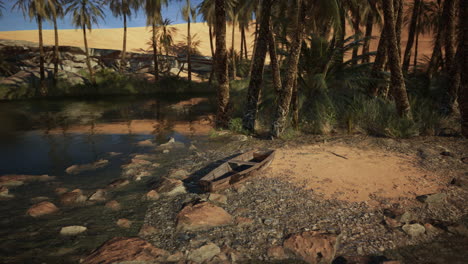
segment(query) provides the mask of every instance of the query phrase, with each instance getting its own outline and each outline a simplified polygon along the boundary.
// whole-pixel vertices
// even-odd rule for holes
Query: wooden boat
[[[204,191],[211,192],[222,190],[227,188],[234,184],[242,181],[269,166],[274,158],[275,150],[261,151],[253,150],[237,156],[225,162],[199,180],[199,184]]]

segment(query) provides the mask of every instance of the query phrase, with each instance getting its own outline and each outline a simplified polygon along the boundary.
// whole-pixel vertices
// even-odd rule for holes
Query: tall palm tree
[[[451,113],[456,112],[457,92],[460,81],[458,71],[458,66],[455,59],[456,33],[456,22],[457,16],[456,16],[458,5],[456,0],[445,0],[444,4],[444,8],[447,12],[445,34],[445,58],[446,72],[448,76],[449,82],[447,93],[447,102],[446,109],[447,113]]]
[[[231,60],[232,66],[231,64],[232,70],[232,79],[236,79],[237,72],[236,71],[236,64],[235,43],[235,30],[238,19],[240,8],[239,9],[239,4],[237,1],[232,7],[228,9],[228,15],[230,23],[232,27],[231,38],[232,43],[231,46]]]
[[[410,119],[412,118],[411,111],[403,75],[401,67],[397,36],[396,29],[395,15],[394,8],[394,4],[393,0],[383,0],[383,6],[384,16],[385,24],[384,22],[385,31],[387,38],[387,46],[388,58],[391,74],[391,82],[393,94],[395,101],[397,109],[398,114],[402,117]]]
[[[459,107],[461,115],[461,125],[462,135],[468,138],[468,73],[467,75],[468,69],[468,19],[466,19],[468,16],[468,5],[467,1],[461,0],[459,3],[459,43],[458,47],[459,53],[458,59],[462,74],[461,75],[461,83],[459,91]]]
[[[36,96],[43,95],[47,95],[47,88],[45,80],[45,69],[44,65],[45,61],[45,56],[43,44],[43,37],[42,24],[48,16],[46,5],[53,6],[54,2],[51,0],[17,0],[13,6],[13,9],[21,10],[24,16],[30,17],[30,20],[35,19],[37,23],[38,27],[39,39],[39,43],[40,77],[40,89],[36,88],[35,93]]]
[[[217,94],[218,100],[217,104],[216,125],[218,127],[224,128],[228,126],[229,120],[228,112],[229,96],[228,62],[227,58],[226,41],[226,5],[225,0],[215,0],[215,24],[216,46],[216,73],[218,84]]]
[[[188,71],[188,75],[189,87],[192,79],[192,73],[191,52],[192,43],[191,26],[191,22],[195,20],[196,18],[196,8],[191,7],[191,2],[190,0],[186,0],[186,4],[182,9],[182,15],[184,19],[187,23],[187,49],[186,51]]]
[[[95,0],[71,0],[69,5],[66,10],[66,13],[72,13],[72,22],[75,27],[82,29],[83,33],[83,37],[85,48],[86,62],[90,76],[90,79],[93,84],[96,84],[94,73],[91,63],[88,46],[87,37],[87,29],[91,32],[93,24],[97,25],[99,19],[104,19],[104,14],[103,10],[100,5],[100,3]]]
[[[162,47],[163,49],[164,47],[166,57],[169,56],[169,52],[171,47],[174,43],[174,37],[178,30],[177,28],[170,26],[174,23],[171,20],[166,18],[162,21],[158,35],[159,42]]]
[[[414,0],[414,1],[413,5],[408,8],[408,10],[412,10],[411,21],[409,26],[408,37],[406,48],[404,54],[403,63],[403,67],[402,69],[404,73],[408,72],[411,56],[411,50],[414,44],[415,37],[416,33],[416,30],[421,3],[421,0]]]
[[[54,27],[54,42],[55,40],[54,47],[54,83],[56,84],[57,80],[59,64],[60,60],[59,55],[60,57],[59,48],[59,41],[58,28],[57,19],[65,17],[64,16],[65,10],[64,12],[63,5],[65,4],[64,0],[53,0],[54,5],[47,5],[47,12],[49,16],[49,20],[52,20]]]
[[[120,71],[123,72],[126,65],[126,54],[127,32],[127,18],[131,18],[133,10],[137,10],[139,6],[138,0],[106,0],[112,13],[116,17],[122,17],[124,26],[123,45],[122,54],[121,52]]]
[[[152,36],[153,56],[154,69],[155,79],[157,82],[159,79],[159,65],[157,53],[158,52],[157,43],[157,25],[162,22],[161,11],[163,5],[167,5],[168,1],[166,0],[145,0],[144,5],[145,3],[144,9],[147,19],[146,24],[151,27]]]

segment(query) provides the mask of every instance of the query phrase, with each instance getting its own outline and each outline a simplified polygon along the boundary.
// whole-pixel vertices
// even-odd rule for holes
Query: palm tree
[[[391,74],[391,82],[393,94],[395,101],[397,109],[398,114],[402,117],[410,119],[412,118],[411,111],[403,75],[401,67],[397,36],[396,29],[396,25],[394,7],[393,0],[383,0],[384,21],[385,33],[387,37],[387,46],[388,58]]]
[[[467,1],[461,0],[459,3],[459,40],[458,51],[460,56],[458,56],[459,64],[462,72],[461,77],[461,83],[459,91],[459,107],[461,115],[461,125],[462,135],[468,138],[468,73],[467,75],[468,69],[468,19],[466,19],[468,16],[468,5]]]
[[[162,22],[160,26],[158,37],[160,45],[164,48],[166,56],[166,57],[169,56],[169,52],[171,48],[171,47],[174,43],[174,37],[178,30],[177,28],[170,26],[174,23],[171,20],[166,18]]]
[[[274,40],[270,43],[269,41],[270,27],[272,0],[263,0],[260,15],[260,25],[258,35],[255,44],[256,48],[254,51],[249,84],[247,98],[247,102],[243,118],[243,128],[250,132],[254,132],[256,119],[258,108],[258,103],[263,80],[264,65],[267,51],[269,46],[275,48]],[[275,60],[275,67],[277,63]],[[274,55],[273,53],[269,53]]]
[[[408,10],[412,10],[411,21],[409,26],[408,39],[406,47],[404,54],[403,65],[402,71],[407,74],[409,67],[411,55],[411,50],[414,44],[415,37],[417,24],[418,21],[421,3],[421,0],[414,0],[412,7],[408,8]]]
[[[5,9],[4,6],[3,1],[0,1],[0,17],[2,17],[3,16],[2,9],[4,10]]]
[[[236,68],[236,64],[235,43],[235,30],[238,19],[239,13],[239,4],[237,1],[232,7],[228,9],[228,15],[230,23],[232,27],[231,38],[232,42],[231,49],[232,77],[235,81],[237,75]]]
[[[94,73],[91,63],[90,58],[87,39],[87,29],[91,32],[93,24],[98,24],[98,20],[104,18],[104,13],[100,5],[97,1],[93,0],[71,0],[70,5],[66,8],[66,13],[72,13],[72,22],[75,27],[82,29],[83,33],[83,37],[85,48],[86,62],[90,76],[90,79],[93,84],[96,84]]]
[[[64,16],[64,11],[63,6],[65,2],[63,1],[65,0],[52,0],[54,1],[54,5],[47,5],[48,15],[49,13],[49,19],[52,20],[54,27],[54,41],[55,39],[54,48],[54,83],[56,84],[57,80],[59,64],[60,60],[59,55],[59,41],[58,30],[57,19],[59,18],[63,18]]]
[[[196,9],[191,6],[191,2],[190,0],[186,0],[186,4],[182,9],[182,15],[184,19],[187,23],[187,48],[186,52],[188,69],[188,75],[189,87],[192,79],[192,71],[191,56],[191,52],[190,50],[192,46],[191,25],[191,21],[196,19]]]
[[[145,0],[145,5],[144,9],[146,14],[147,20],[146,24],[151,27],[152,36],[153,56],[154,69],[155,79],[157,82],[159,79],[159,65],[157,53],[158,52],[157,45],[157,25],[162,22],[161,11],[163,5],[167,5],[168,1],[166,0]]]
[[[447,99],[446,108],[447,113],[452,113],[456,112],[457,92],[460,81],[458,71],[458,66],[455,59],[456,24],[457,2],[456,0],[445,0],[444,4],[444,8],[447,13],[445,27],[445,58],[446,72],[448,76],[449,82],[447,93]]]
[[[122,17],[124,26],[123,45],[122,54],[121,52],[120,71],[123,72],[126,65],[125,58],[126,60],[126,54],[127,32],[127,18],[131,18],[132,10],[135,10],[139,8],[138,0],[107,0],[107,4],[108,4],[111,11],[115,17]]]
[[[28,16],[31,20],[35,19],[38,25],[39,41],[39,48],[40,56],[39,54],[40,66],[40,90],[36,88],[35,93],[36,96],[43,95],[47,95],[47,89],[45,79],[45,70],[44,66],[45,60],[45,56],[43,44],[43,39],[42,24],[44,20],[48,17],[46,5],[53,6],[54,2],[50,0],[17,0],[13,6],[13,9],[21,10],[24,16]]]
[[[225,0],[215,0],[215,24],[216,46],[216,73],[218,84],[217,94],[218,100],[217,106],[216,125],[218,127],[224,128],[228,126],[229,120],[228,114],[229,94],[228,64],[226,46],[226,5]]]

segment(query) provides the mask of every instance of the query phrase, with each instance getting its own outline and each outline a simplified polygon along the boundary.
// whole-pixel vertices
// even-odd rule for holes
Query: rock
[[[186,189],[183,182],[179,180],[173,179],[169,179],[165,178],[156,190],[159,194],[169,196],[175,196],[177,195],[186,193]]]
[[[149,200],[158,200],[160,196],[155,190],[153,190],[149,191],[146,195],[146,199]]]
[[[69,167],[66,169],[66,173],[73,175],[75,175],[88,171],[96,170],[97,169],[106,167],[108,165],[109,161],[104,159],[102,159],[93,163],[87,164],[77,165],[73,165]]]
[[[167,178],[182,180],[183,180],[187,179],[190,174],[189,172],[183,169],[176,169],[172,170],[168,173]]]
[[[142,171],[138,173],[137,173],[134,178],[135,181],[140,181],[141,179],[145,177],[149,177],[152,176],[152,173],[148,171]]]
[[[117,201],[113,200],[108,202],[105,205],[105,207],[111,209],[115,211],[117,211],[121,209],[121,205]]]
[[[171,263],[174,262],[182,261],[184,257],[184,254],[181,252],[177,252],[167,257],[166,261]]]
[[[428,223],[424,224],[424,226],[425,229],[427,234],[435,235],[439,235],[439,234],[443,233],[443,230],[440,229]]]
[[[74,190],[66,193],[60,196],[60,204],[68,206],[76,204],[83,203],[87,200],[87,197],[83,195],[82,191],[80,189],[76,189]]]
[[[234,135],[232,138],[233,140],[243,142],[247,141],[249,138],[245,135]]]
[[[90,196],[89,199],[91,201],[103,201],[107,200],[107,192],[103,189],[97,189],[95,193]]]
[[[405,233],[406,233],[413,238],[417,237],[425,233],[425,227],[419,224],[404,224],[402,228]]]
[[[39,203],[34,205],[30,208],[28,209],[27,214],[33,217],[37,217],[45,215],[54,213],[59,211],[59,209],[52,203],[44,201],[44,202]]]
[[[206,230],[214,227],[226,225],[232,223],[232,216],[223,209],[212,204],[207,202],[204,202],[196,204],[191,204],[186,206],[178,213],[177,218],[177,229],[187,231],[202,230]]]
[[[301,233],[292,235],[284,241],[283,246],[286,252],[286,253],[290,253],[297,258],[309,263],[315,264],[320,263],[330,263],[333,261],[339,242],[339,237],[333,234],[330,234],[318,231],[308,231]]]
[[[130,181],[126,179],[118,179],[113,181],[106,187],[109,189],[114,189],[123,187],[131,183],[130,182]]]
[[[118,219],[117,224],[116,222],[117,226],[118,226],[122,228],[130,228],[132,224],[132,221],[129,220],[124,218],[120,218],[122,219]]]
[[[247,191],[247,187],[246,189],[245,185],[241,184],[237,184],[233,186],[233,188],[236,192],[240,194],[241,193],[243,193]]]
[[[111,157],[116,157],[122,155],[122,153],[118,152],[108,152],[107,155],[109,155]]]
[[[399,223],[408,223],[412,221],[413,219],[413,217],[411,213],[410,212],[406,212],[402,214],[399,221],[401,222]]]
[[[163,152],[163,154],[168,154],[170,151],[168,149],[164,149]]]
[[[440,154],[440,155],[454,158],[455,156],[455,154],[449,151],[445,150],[446,151],[442,151]]]
[[[237,217],[236,220],[236,224],[241,227],[244,226],[250,225],[254,223],[254,220],[250,218],[242,217]]]
[[[440,204],[445,202],[447,197],[447,194],[445,193],[440,193],[436,194],[432,194],[417,196],[416,199],[421,202],[424,202],[430,204]]]
[[[267,251],[267,255],[270,259],[275,260],[283,260],[288,258],[283,247],[279,246],[273,246],[275,247],[270,247]]]
[[[468,237],[468,229],[465,225],[461,224],[453,226],[450,226],[447,228],[450,233],[457,234],[466,237]]]
[[[169,252],[155,247],[146,241],[139,238],[134,238],[116,237],[106,242],[83,260],[82,264],[104,264],[119,263],[127,261],[151,261],[155,263],[164,262],[169,255]]]
[[[138,235],[141,236],[147,236],[155,234],[158,230],[154,227],[146,224],[144,224],[141,228]]]
[[[461,160],[464,164],[468,164],[468,157],[465,157],[461,158]]]
[[[138,146],[147,147],[155,146],[154,145],[154,143],[150,140],[143,140],[145,141],[141,141],[137,143]]]
[[[227,197],[224,195],[219,194],[215,193],[211,193],[208,198],[211,201],[223,204],[226,204],[227,202]]]
[[[197,263],[201,263],[205,261],[208,261],[221,252],[220,248],[216,245],[212,243],[209,243],[193,251],[188,254],[188,259]]]
[[[0,176],[0,186],[18,186],[23,184],[26,182],[46,181],[50,181],[56,178],[54,176],[44,175],[2,175],[4,176]]]
[[[9,194],[9,189],[5,186],[0,186],[0,198],[5,199],[9,199],[14,197],[14,195]]]
[[[388,217],[384,217],[384,221],[387,226],[391,228],[396,228],[401,226],[401,223],[398,221],[392,218]]]
[[[87,227],[81,226],[69,226],[65,227],[62,227],[60,231],[60,234],[66,236],[74,236],[84,232],[87,230]]]
[[[67,188],[57,188],[56,187],[55,192],[57,195],[61,195],[69,191],[68,190]]]

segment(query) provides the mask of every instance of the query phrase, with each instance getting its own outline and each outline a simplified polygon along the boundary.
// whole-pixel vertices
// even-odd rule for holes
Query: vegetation
[[[188,65],[188,87],[195,84],[192,80],[192,57],[199,42],[191,32],[191,24],[199,14],[208,25],[213,66],[208,85],[215,85],[217,92],[217,104],[216,123],[219,128],[227,128],[244,133],[266,132],[273,137],[294,134],[291,129],[312,133],[331,133],[335,131],[360,131],[378,136],[405,137],[421,134],[441,134],[444,127],[461,118],[463,136],[468,136],[467,46],[466,1],[456,0],[415,0],[411,1],[395,0],[255,0],[203,0],[195,9],[189,0],[184,0],[185,5],[181,11],[187,24],[187,43],[183,45]],[[114,16],[122,18],[124,26],[124,39],[120,62],[120,74],[103,71],[94,75],[87,48],[86,32],[103,17],[102,9],[96,0],[17,0],[14,7],[23,11],[24,15],[37,21],[39,29],[41,79],[40,92],[46,94],[42,41],[42,23],[45,18],[55,22],[65,14],[61,7],[65,4],[75,26],[82,28],[86,50],[89,77],[94,86],[107,91],[110,82],[117,90],[140,91],[131,85],[137,81],[125,73],[126,35],[126,20],[139,8],[143,9],[152,32],[151,46],[153,51],[155,84],[138,84],[158,90],[167,78],[160,78],[158,55],[170,53],[174,32],[169,26],[172,22],[162,18],[161,8],[175,1],[163,0],[106,0]],[[427,58],[418,58],[419,37],[423,34],[432,35],[434,42],[432,54]],[[245,37],[250,27],[254,26],[255,43],[250,52]],[[227,24],[232,24],[230,52],[226,44]],[[407,28],[408,40],[405,47],[400,46],[403,28]],[[240,47],[235,47],[235,28],[239,28],[241,34]],[[378,39],[377,51],[369,49],[371,39]],[[352,29],[351,36],[345,30],[348,23]]]

